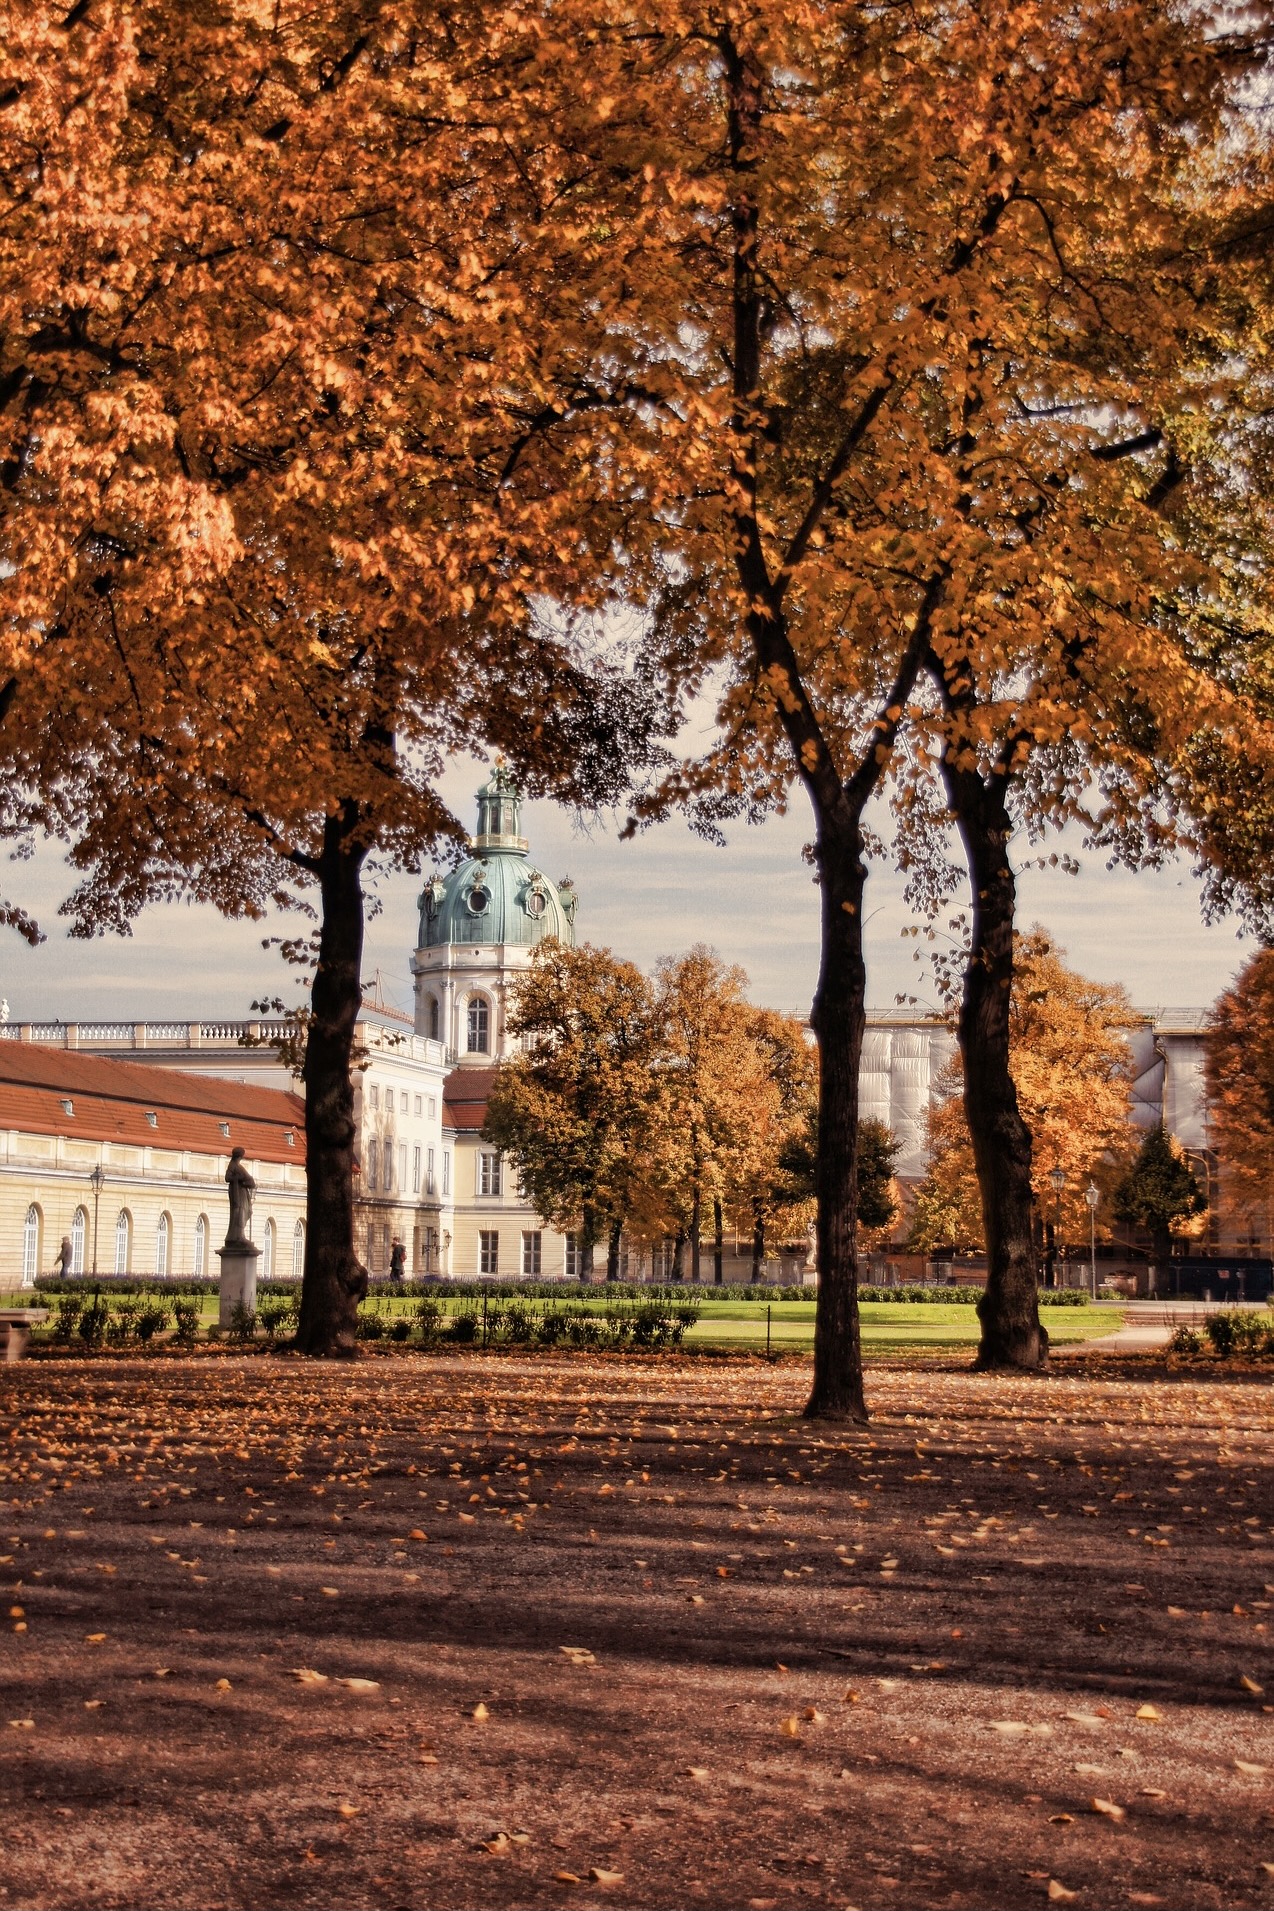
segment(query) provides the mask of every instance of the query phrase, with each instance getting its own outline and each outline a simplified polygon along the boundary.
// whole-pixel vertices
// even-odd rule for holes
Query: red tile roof
[[[0,1129],[227,1156],[234,1146],[242,1146],[251,1160],[305,1162],[304,1099],[290,1092],[31,1044],[0,1040]]]
[[[454,1069],[445,1080],[443,1116],[445,1124],[458,1132],[476,1132],[483,1126],[489,1094],[497,1072],[494,1067],[465,1067]]]

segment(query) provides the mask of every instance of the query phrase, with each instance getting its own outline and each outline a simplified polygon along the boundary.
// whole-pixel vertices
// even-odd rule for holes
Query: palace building
[[[49,1271],[67,1235],[78,1267],[91,1268],[90,1213],[97,1216],[97,1268],[103,1272],[185,1275],[217,1272],[211,1253],[224,1236],[224,1173],[231,1146],[241,1142],[260,1187],[253,1220],[262,1276],[300,1274],[304,1234],[304,1127],[298,1085],[279,1053],[295,1030],[289,1022],[196,1020],[150,1022],[0,1023],[0,1286]],[[521,798],[510,773],[498,767],[477,794],[477,828],[464,861],[424,883],[413,958],[414,1016],[374,1000],[365,1003],[356,1033],[357,1249],[373,1278],[388,1275],[395,1240],[402,1243],[408,1276],[574,1278],[579,1264],[574,1238],[547,1226],[524,1201],[511,1168],[480,1136],[494,1070],[516,1045],[508,1030],[511,991],[542,939],[575,943],[578,898],[569,882],[554,882],[535,862],[521,828]],[[927,1114],[955,1045],[950,1030],[936,1018],[900,1015],[869,1017],[862,1062],[862,1114],[883,1119],[901,1142],[899,1177],[912,1181],[924,1174]],[[1201,1012],[1161,1011],[1131,1033],[1135,1117],[1144,1127],[1162,1118],[1212,1180],[1203,1093]],[[668,1251],[633,1243],[623,1262],[631,1279],[664,1275]],[[800,1279],[803,1256],[770,1263],[770,1278]],[[747,1248],[727,1255],[727,1278],[747,1277]]]

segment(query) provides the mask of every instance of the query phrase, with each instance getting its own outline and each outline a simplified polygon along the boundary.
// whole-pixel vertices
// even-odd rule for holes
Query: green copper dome
[[[478,793],[478,830],[472,842],[473,856],[445,876],[433,875],[419,897],[420,919],[418,947],[505,945],[531,946],[551,937],[573,946],[576,896],[569,884],[557,886],[529,862],[527,840],[520,835],[520,794],[511,775],[499,766]]]

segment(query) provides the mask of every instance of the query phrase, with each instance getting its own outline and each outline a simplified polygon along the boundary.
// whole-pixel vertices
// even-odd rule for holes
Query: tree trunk
[[[701,1227],[702,1193],[697,1173],[692,1194],[689,1234],[691,1250],[691,1279],[697,1285],[701,1280]]]
[[[355,1356],[358,1307],[367,1292],[367,1275],[354,1250],[354,1095],[351,1074],[352,1050],[360,1007],[364,916],[361,870],[367,851],[357,840],[352,806],[347,805],[325,821],[323,844],[317,867],[321,912],[318,959],[314,979],[303,1069],[307,1158],[307,1224],[300,1314],[295,1345],[300,1352],[316,1357]]]
[[[713,1250],[714,1284],[723,1285],[723,1211],[720,1199],[714,1197],[714,1246]]]
[[[676,1284],[684,1283],[685,1257],[685,1252],[687,1236],[684,1230],[679,1230],[675,1238],[671,1281]]]
[[[817,849],[821,905],[821,967],[810,1020],[821,1052],[816,1171],[818,1277],[813,1388],[804,1414],[866,1422],[860,1334],[856,1233],[859,1072],[865,1021],[866,974],[862,943],[862,904],[867,874],[859,829],[833,833],[826,818],[821,818]]]
[[[620,1218],[614,1221],[609,1231],[607,1247],[607,1268],[606,1277],[608,1283],[618,1281],[619,1275],[620,1253],[624,1219]]]
[[[1048,1336],[1039,1318],[1031,1177],[1033,1139],[1020,1111],[1010,1063],[1010,1018],[1016,885],[1007,850],[1012,828],[1008,810],[1006,776],[995,772],[988,778],[944,764],[945,779],[968,860],[972,892],[972,945],[965,976],[959,1022],[959,1038],[964,1070],[964,1104],[981,1196],[988,1263],[987,1287],[977,1306],[982,1329],[977,1368],[1041,1369],[1048,1361]]]
[[[754,1230],[752,1246],[751,1279],[753,1285],[759,1284],[762,1279],[765,1251],[765,1215],[759,1203],[754,1206]]]
[[[581,1227],[577,1237],[579,1245],[579,1278],[582,1283],[592,1282],[594,1275],[594,1252],[597,1229],[596,1217],[592,1208],[584,1207],[581,1217]]]

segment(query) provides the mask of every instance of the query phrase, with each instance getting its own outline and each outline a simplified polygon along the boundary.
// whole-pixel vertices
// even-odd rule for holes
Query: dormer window
[[[285,1144],[289,1147],[295,1147],[295,1136],[293,1130],[285,1131]]]
[[[476,885],[470,890],[467,900],[467,905],[471,913],[478,915],[485,914],[489,907],[491,899],[489,890],[480,885]]]
[[[546,899],[543,890],[537,886],[528,889],[525,899],[525,905],[526,913],[533,919],[539,919],[544,916],[546,905]]]
[[[222,1137],[229,1138],[230,1130],[228,1122],[223,1121],[219,1123],[219,1131]]]
[[[74,1113],[74,1106],[73,1101],[70,1097],[61,1099],[61,1106],[63,1114],[68,1117],[73,1117]]]
[[[153,1128],[157,1128],[158,1117],[156,1111],[151,1110],[147,1110],[145,1114],[146,1121],[149,1127]]]

